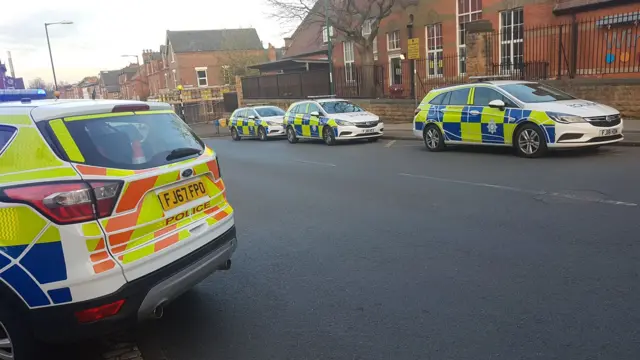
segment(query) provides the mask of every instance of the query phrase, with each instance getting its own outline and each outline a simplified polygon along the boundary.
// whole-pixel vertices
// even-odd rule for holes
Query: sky
[[[11,51],[16,77],[25,77],[25,83],[39,76],[50,83],[53,78],[47,46],[44,22],[73,21],[72,25],[52,25],[48,27],[53,57],[58,81],[76,82],[87,76],[97,76],[99,71],[118,69],[136,61],[134,57],[126,58],[121,55],[141,55],[143,49],[159,50],[160,45],[165,43],[166,30],[196,30],[255,27],[265,47],[270,43],[277,47],[284,45],[283,38],[288,34],[278,22],[269,18],[269,9],[263,0],[183,0],[172,2],[141,0],[113,0],[103,1],[79,0],[25,0],[12,2],[11,6],[3,6],[3,19],[0,25],[0,60],[7,64],[7,51]]]

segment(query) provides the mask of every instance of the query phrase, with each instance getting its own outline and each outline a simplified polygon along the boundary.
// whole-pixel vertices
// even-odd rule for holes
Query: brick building
[[[143,51],[143,62],[146,74],[148,74],[147,79],[149,91],[149,96],[153,97],[157,97],[163,89],[167,89],[168,75],[169,73],[168,68],[168,64],[166,60],[166,56],[165,46],[161,44],[159,51],[155,52],[151,50],[147,50]]]
[[[174,31],[167,31],[164,57],[168,63],[168,68],[166,84],[169,89],[174,89],[179,85],[186,87],[201,87],[230,84],[234,82],[236,73],[249,65],[267,61],[265,51],[255,29],[225,29],[223,30]]]
[[[111,70],[109,71],[101,71],[99,75],[99,80],[98,87],[101,99],[120,99],[120,90],[119,77],[122,70]]]

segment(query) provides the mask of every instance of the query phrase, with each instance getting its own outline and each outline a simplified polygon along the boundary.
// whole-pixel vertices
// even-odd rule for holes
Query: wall
[[[176,76],[178,83],[184,86],[198,86],[195,67],[207,67],[207,74],[208,86],[221,85],[225,85],[222,73],[222,66],[233,63],[244,62],[250,63],[249,59],[261,59],[266,58],[265,50],[251,50],[249,51],[219,51],[196,53],[181,53],[175,54],[176,62],[169,64],[170,71],[176,70]],[[169,81],[172,88],[176,87],[172,85],[172,75],[170,72]]]

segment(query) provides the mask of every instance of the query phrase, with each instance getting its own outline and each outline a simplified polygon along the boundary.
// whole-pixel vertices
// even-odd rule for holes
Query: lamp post
[[[329,71],[330,91],[330,95],[334,95],[333,71],[332,54],[333,49],[332,48],[331,30],[330,26],[329,13],[329,0],[325,0],[324,4],[325,6],[325,22],[327,41],[328,51]]]
[[[137,62],[138,67],[140,65],[139,60],[139,59],[138,55],[120,55],[123,57],[135,57]]]
[[[57,81],[54,64],[53,60],[48,31],[48,26],[53,25],[69,25],[74,23],[71,21],[61,21],[59,22],[45,23],[45,29],[48,47],[50,58],[51,63],[54,82],[54,87],[56,91],[58,90]]]

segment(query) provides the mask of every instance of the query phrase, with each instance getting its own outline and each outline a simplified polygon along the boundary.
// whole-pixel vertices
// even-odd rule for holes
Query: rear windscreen
[[[204,149],[204,144],[179,117],[172,113],[160,114],[118,116],[66,122],[66,126],[85,159],[85,164],[94,166],[134,170],[161,166],[200,155]]]

